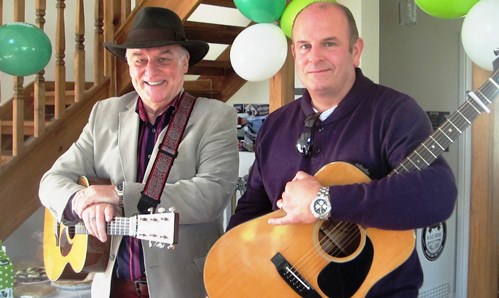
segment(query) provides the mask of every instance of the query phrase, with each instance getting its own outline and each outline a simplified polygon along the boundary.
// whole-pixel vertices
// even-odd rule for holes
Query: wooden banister
[[[94,23],[95,27],[94,32],[94,70],[104,70],[104,56],[103,39],[104,41],[103,27],[104,23],[103,22],[104,17],[103,10],[103,4],[101,0],[95,0],[94,9]],[[104,77],[104,71],[94,71],[94,84],[99,85],[103,81]]]
[[[75,102],[79,102],[83,97],[85,89],[85,47],[84,43],[85,37],[85,23],[84,0],[76,0],[75,27],[75,90]]]
[[[65,0],[57,0],[56,8],[57,10],[56,34],[55,47],[55,81],[56,85],[55,90],[55,119],[60,119],[64,113],[65,108],[64,101],[61,99],[64,97],[66,78],[65,59],[64,61],[65,55],[66,42],[65,33],[65,22],[64,11],[66,6],[65,4]]]
[[[36,76],[34,88],[34,136],[39,137],[45,130],[45,88],[46,88],[44,75],[45,71],[42,69]],[[43,31],[44,29],[46,9],[46,0],[37,0],[35,4],[36,16],[36,22],[39,28]]]

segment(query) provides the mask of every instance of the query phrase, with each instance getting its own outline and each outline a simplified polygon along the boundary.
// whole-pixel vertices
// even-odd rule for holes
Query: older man
[[[129,216],[138,213],[138,205],[150,203],[151,198],[144,200],[144,186],[154,169],[154,160],[159,157],[158,146],[166,136],[170,121],[180,112],[180,105],[189,95],[183,89],[184,77],[189,67],[202,59],[208,51],[209,45],[202,41],[191,41],[186,39],[181,21],[175,13],[167,9],[148,6],[139,11],[124,44],[105,43],[105,47],[119,58],[127,61],[130,75],[135,91],[99,102],[94,106],[88,122],[78,140],[62,155],[42,178],[39,192],[42,203],[49,208],[58,220],[74,221],[81,220],[92,235],[105,242],[108,238],[105,224],[118,215]],[[149,295],[153,297],[202,297],[205,293],[202,277],[204,257],[221,232],[221,215],[235,188],[238,170],[236,110],[215,99],[196,98],[166,183],[161,187],[159,207],[175,207],[180,217],[179,239],[175,251],[151,247],[132,237],[112,236],[110,258],[106,271],[95,275],[92,287],[92,297],[135,297]],[[77,183],[79,176],[108,178],[113,185],[96,185],[85,188]]]

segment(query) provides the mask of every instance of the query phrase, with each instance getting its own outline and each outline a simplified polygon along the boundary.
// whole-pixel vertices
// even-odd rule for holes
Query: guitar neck
[[[437,159],[440,154],[447,149],[471,124],[482,112],[490,112],[489,107],[492,102],[496,99],[499,94],[499,71],[496,70],[494,74],[475,92],[472,91],[468,92],[467,100],[443,123],[420,145],[391,172],[388,176],[401,173],[424,169]]]
[[[112,235],[113,236],[117,235],[128,236],[136,236],[137,232],[137,217],[135,216],[133,217],[115,217],[112,221],[107,223],[106,231],[108,235]],[[74,226],[68,228],[73,229],[75,234],[89,234],[89,233],[84,224],[80,223]]]

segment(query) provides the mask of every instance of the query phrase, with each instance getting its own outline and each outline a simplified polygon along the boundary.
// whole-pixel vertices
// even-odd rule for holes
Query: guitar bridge
[[[286,260],[282,254],[278,253],[271,258],[272,262],[276,267],[279,274],[286,282],[300,297],[319,298],[321,297],[317,292],[306,280],[298,271],[294,269],[292,265]]]

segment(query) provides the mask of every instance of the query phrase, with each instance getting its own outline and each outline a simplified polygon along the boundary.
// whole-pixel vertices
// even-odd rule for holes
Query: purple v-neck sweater
[[[363,75],[360,69],[356,69],[356,80],[353,87],[331,115],[316,128],[314,139],[314,151],[310,157],[301,156],[296,149],[296,141],[303,130],[305,117],[313,113],[310,96],[307,92],[300,98],[271,113],[265,121],[258,135],[255,152],[256,159],[250,173],[246,191],[239,201],[235,213],[230,220],[228,229],[276,209],[276,201],[280,198],[286,184],[299,169],[313,175],[323,166],[334,161],[342,161],[361,167],[372,180],[368,183],[329,187],[332,207],[331,218],[360,224],[364,226],[393,230],[404,230],[425,227],[446,220],[454,210],[457,193],[453,172],[441,156],[425,170],[386,176],[432,132],[428,117],[414,99],[392,89],[374,83]],[[415,250],[411,257],[405,263],[374,286],[369,296],[376,297],[388,297],[393,290],[406,297],[417,296],[417,289],[422,285],[423,273]]]

